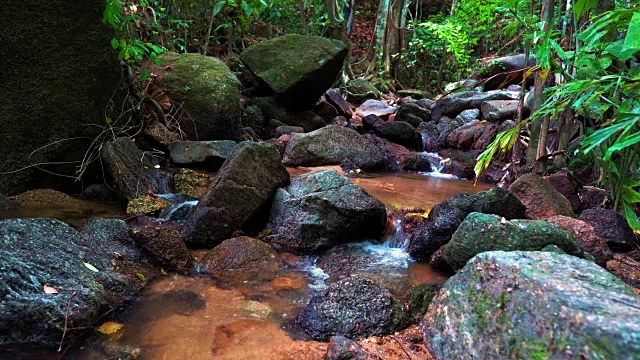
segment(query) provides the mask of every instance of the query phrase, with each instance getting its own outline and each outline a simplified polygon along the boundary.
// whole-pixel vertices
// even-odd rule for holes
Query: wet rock
[[[236,230],[259,223],[259,215],[266,210],[275,191],[289,182],[289,175],[286,169],[282,164],[280,156],[275,146],[264,143],[242,142],[227,159],[199,203],[186,220],[182,232],[186,244],[211,247],[230,237],[232,233]]]
[[[352,276],[338,282],[330,284],[326,290],[314,296],[300,314],[296,320],[314,340],[326,341],[337,334],[356,339],[369,336],[391,334],[407,325],[408,317],[403,305],[392,297],[390,293],[384,288],[368,278],[359,276]]]
[[[476,256],[457,274],[449,280],[430,306],[423,325],[424,340],[433,356],[442,359],[552,359],[556,358],[573,359],[582,356],[589,359],[630,359],[640,357],[640,343],[636,340],[640,329],[640,300],[625,284],[595,264],[572,256],[543,252],[513,252],[491,251]]]
[[[610,202],[610,198],[608,193],[606,190],[591,186],[585,186],[580,190],[579,195],[581,202],[581,210],[596,208],[603,208]]]
[[[276,130],[276,138],[280,138],[283,135],[289,135],[293,133],[304,133],[305,129],[301,127],[297,126],[279,126]]]
[[[370,170],[383,167],[385,159],[380,150],[355,131],[350,129],[334,125],[329,125],[321,129],[305,134],[292,134],[291,139],[288,144],[283,159],[284,164],[288,166],[307,166],[338,165],[347,161],[364,170]]]
[[[433,269],[441,271],[447,273],[456,273],[446,261],[444,257],[444,251],[446,244],[442,246],[432,254],[429,260],[429,264],[431,265]]]
[[[81,195],[83,199],[87,200],[94,201],[108,202],[116,200],[116,193],[105,184],[92,184],[83,190]]]
[[[523,218],[525,214],[525,207],[512,193],[500,188],[495,188],[485,192],[481,192],[473,195],[459,194],[437,205],[432,209],[426,222],[419,226],[410,239],[408,250],[412,257],[418,260],[429,260],[432,254],[448,242],[458,227],[472,211],[498,215],[508,219]]]
[[[511,251],[531,251],[540,250],[548,245],[556,245],[568,254],[583,257],[582,249],[574,237],[570,233],[544,221],[534,220],[501,220],[500,216],[474,212],[468,215],[451,237],[451,241],[446,246],[444,250],[444,257],[446,261],[454,270],[462,268],[469,259],[482,252],[498,250]]]
[[[399,90],[395,93],[400,97],[411,97],[412,99],[419,100],[424,98],[425,97],[425,93],[421,90],[413,89],[402,89],[404,90]]]
[[[458,118],[466,123],[479,118],[480,114],[480,110],[475,108],[473,109],[468,109],[463,111],[459,114],[458,114],[456,118]]]
[[[150,258],[165,269],[187,274],[191,271],[193,264],[193,259],[182,238],[179,229],[168,224],[135,228],[130,231],[130,235],[135,241],[137,245],[147,253]]]
[[[480,93],[473,91],[467,91],[449,95],[437,100],[432,110],[432,119],[437,122],[439,122],[442,116],[456,116],[466,109],[480,109],[482,103],[493,100],[517,100],[519,94],[511,93],[503,91],[493,91]]]
[[[169,177],[158,169],[159,165],[156,159],[149,154],[145,153],[138,149],[133,141],[125,136],[112,141],[108,142],[102,147],[101,154],[102,160],[105,167],[115,184],[120,198],[128,200],[134,199],[145,195],[150,191],[156,194],[169,193]]]
[[[63,333],[67,303],[71,300],[66,341],[72,341],[95,324],[102,315],[125,300],[130,299],[139,288],[136,281],[114,271],[115,256],[114,251],[118,251],[125,260],[138,260],[135,250],[121,243],[113,226],[120,226],[126,230],[126,224],[119,220],[105,220],[83,235],[59,220],[41,219],[17,219],[0,221],[0,293],[3,299],[0,303],[0,345],[19,344],[58,346]],[[45,293],[44,285],[57,289],[57,294]],[[93,265],[100,271],[96,273],[84,266],[83,262]]]
[[[163,63],[164,73],[159,76],[161,89],[176,103],[181,104],[182,113],[178,118],[181,133],[185,135],[187,140],[241,140],[241,117],[242,111],[241,104],[240,83],[224,62],[217,58],[193,53],[182,54],[172,53],[164,53],[158,57]]]
[[[281,123],[280,125],[286,124],[287,125],[294,125],[293,119],[286,109],[280,105],[275,97],[260,97],[252,99],[252,103],[259,108],[265,120],[271,120],[275,119]]]
[[[516,84],[512,84],[507,87],[507,91],[509,91],[520,92],[522,88],[521,86]]]
[[[571,177],[569,173],[565,170],[544,177],[552,186],[570,202],[572,210],[576,212],[580,209],[581,205],[581,201],[577,191],[578,185],[576,181]]]
[[[437,129],[439,134],[438,139],[438,144],[440,148],[449,148],[448,138],[451,133],[458,128],[464,125],[464,121],[457,118],[455,119],[450,119],[449,117],[443,116],[437,124]]]
[[[321,128],[325,126],[326,124],[323,118],[314,113],[310,111],[306,111],[297,113],[293,116],[295,125],[303,128],[305,132],[310,132]]]
[[[270,139],[264,142],[266,142],[275,145],[280,155],[283,157],[291,137],[291,135],[289,134],[285,134],[283,135],[282,135],[276,139]]]
[[[374,114],[372,114],[365,116],[362,120],[362,124],[365,130],[373,130],[373,131],[377,130],[377,128],[385,123],[385,121],[378,116]]]
[[[351,107],[342,96],[337,91],[333,89],[329,89],[325,94],[325,98],[327,102],[331,104],[337,109],[340,114],[344,116],[348,119],[353,115]]]
[[[379,239],[386,227],[386,210],[384,205],[361,188],[333,170],[322,170],[308,173],[294,179],[287,191],[279,189],[273,202],[269,223],[273,235],[268,237],[268,241],[288,251],[303,253],[311,253],[321,251],[337,244],[366,239]]]
[[[340,115],[337,109],[331,104],[323,99],[314,106],[313,112],[322,118],[326,121],[329,121],[334,118]]]
[[[426,284],[419,284],[410,289],[406,297],[406,303],[408,306],[409,316],[412,322],[416,323],[420,323],[427,311],[428,307],[437,293],[437,289],[434,285]]]
[[[445,92],[453,92],[457,90],[478,91],[480,90],[474,90],[474,88],[476,88],[476,83],[477,85],[478,81],[474,79],[467,79],[459,81],[450,83],[448,83],[445,87]]]
[[[276,252],[272,249],[270,245],[262,241],[245,236],[225,240],[205,255],[199,265],[199,271],[215,278],[224,280],[228,282],[240,283],[246,280],[253,281],[269,280],[275,278],[278,270],[281,265]]]
[[[595,230],[598,236],[604,240],[613,251],[623,251],[636,250],[640,246],[639,242],[625,218],[617,212],[612,210],[600,208],[584,210],[578,218],[592,226]]]
[[[365,349],[355,342],[343,336],[338,335],[336,336],[332,336],[329,342],[324,360],[370,360],[379,359],[379,357],[368,353]]]
[[[204,195],[212,178],[210,175],[199,173],[190,169],[180,169],[174,176],[174,187],[178,193],[184,194],[200,198]]]
[[[495,122],[500,122],[504,120],[516,118],[517,111],[519,103],[519,100],[493,100],[482,103],[481,107],[481,111],[483,116],[483,120]]]
[[[401,145],[417,150],[421,150],[422,146],[422,137],[411,124],[403,121],[394,121],[390,122],[385,122],[376,127],[376,131],[379,135]]]
[[[348,126],[349,122],[347,120],[344,116],[338,116],[330,120],[328,124],[336,125],[341,126]]]
[[[419,106],[424,109],[431,110],[434,105],[435,105],[435,101],[434,101],[430,99],[421,99],[414,102]]]
[[[531,173],[520,176],[509,188],[509,191],[519,198],[527,208],[526,215],[529,219],[544,220],[552,216],[559,215],[574,217],[570,202],[561,194],[547,181],[539,175]]]
[[[421,122],[429,122],[431,119],[431,112],[425,109],[414,103],[408,103],[401,106],[395,116],[394,121],[403,121],[409,123],[414,127],[418,127]]]
[[[332,84],[341,70],[347,49],[342,42],[321,37],[290,34],[270,40],[264,41],[254,45],[245,50],[240,56],[241,60],[249,70],[272,89],[282,104],[291,109],[302,109],[312,105]]]
[[[0,212],[5,212],[9,211],[15,207],[15,205],[12,201],[12,200],[5,196],[1,194],[0,195]]]
[[[513,84],[518,84],[522,82],[522,71],[519,72],[517,76],[511,79],[503,85],[503,83],[509,74],[506,72],[523,69],[527,67],[525,54],[518,54],[494,59],[490,61],[486,68],[481,71],[481,77],[488,78],[497,75],[489,80],[484,84],[484,90],[486,91],[498,89],[499,85],[507,86]],[[530,56],[528,66],[532,66],[536,64],[535,56]],[[530,84],[531,80],[528,81]]]
[[[82,182],[76,181],[78,161],[83,160],[93,138],[105,128],[105,116],[118,116],[120,101],[126,94],[126,90],[120,91],[122,69],[116,53],[109,44],[116,35],[114,29],[103,22],[104,0],[94,0],[79,2],[51,2],[34,4],[38,10],[18,0],[7,0],[2,3],[3,10],[0,16],[0,29],[4,45],[0,53],[4,65],[0,90],[0,123],[2,127],[0,146],[0,193],[12,196],[33,188],[53,188],[72,193],[79,193]],[[86,179],[102,176],[98,165],[85,171]],[[111,101],[118,109],[111,114],[104,114]],[[55,173],[51,175],[40,168]],[[61,173],[69,177],[57,176]],[[60,162],[71,162],[66,165]]]
[[[484,150],[490,142],[494,140],[498,130],[498,124],[487,122],[481,122],[477,120],[472,120],[472,121],[454,130],[448,135],[447,142],[450,147],[465,150]]]
[[[402,170],[409,171],[428,172],[432,171],[431,160],[432,160],[429,155],[421,153],[415,153],[411,153],[399,154],[398,157]]]
[[[590,254],[596,259],[596,263],[602,267],[606,266],[607,261],[611,259],[613,255],[611,251],[604,240],[597,235],[595,229],[584,221],[579,220],[564,216],[559,216],[548,217],[547,222],[557,225],[558,227],[571,233],[578,242],[584,251],[588,252]]]
[[[265,129],[268,125],[268,121],[266,121],[270,119],[265,119],[264,115],[258,106],[254,105],[250,105],[245,108],[242,114],[241,123],[243,127],[250,127],[260,135],[262,136],[266,135]]]
[[[381,95],[379,91],[372,83],[367,80],[363,78],[358,78],[347,81],[346,87],[347,99],[352,102],[361,103],[364,101],[373,100],[379,99]]]
[[[175,164],[181,165],[202,166],[210,170],[218,170],[222,164],[233,151],[237,145],[236,141],[226,140],[219,140],[217,141],[183,141],[172,144],[170,155],[171,161]]]
[[[606,269],[625,283],[637,289],[640,289],[640,262],[627,254],[618,254],[613,254],[613,258],[606,263]],[[635,294],[639,294],[638,290]]]
[[[151,196],[148,195],[137,198],[131,200],[127,203],[127,207],[126,211],[128,215],[134,215],[153,214],[159,212],[166,207],[171,205],[171,202],[163,198],[159,197]]]
[[[380,117],[386,118],[390,115],[396,113],[398,109],[394,106],[390,106],[385,102],[377,100],[368,100],[362,103],[358,109],[358,112],[364,117],[371,114],[376,115]]]

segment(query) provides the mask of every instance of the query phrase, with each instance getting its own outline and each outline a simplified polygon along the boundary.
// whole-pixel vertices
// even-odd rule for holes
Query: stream
[[[414,262],[406,251],[408,236],[404,231],[403,216],[393,216],[384,243],[367,242],[353,243],[337,246],[320,256],[299,256],[287,253],[280,253],[283,265],[276,278],[268,279],[248,278],[241,273],[217,279],[206,276],[195,276],[168,275],[146,287],[137,299],[123,311],[112,314],[112,320],[125,326],[110,336],[96,332],[85,343],[70,349],[65,358],[73,359],[103,359],[105,353],[128,354],[144,359],[322,359],[326,350],[326,343],[310,341],[292,320],[314,293],[323,290],[328,282],[354,274],[363,273],[375,279],[400,298],[414,285],[423,283],[443,284],[448,277],[433,270],[425,263]],[[462,192],[473,193],[486,190],[491,186],[449,178],[436,172],[427,174],[411,173],[375,173],[351,179],[381,201],[394,213],[409,209],[416,212],[428,211],[436,204]],[[82,214],[95,215],[96,211],[76,211],[58,206],[47,211],[40,206],[30,213],[28,208],[21,210],[19,215],[25,217],[53,217],[76,224],[81,223]],[[160,216],[167,221],[180,221],[198,200],[171,195],[162,195],[175,204]],[[312,169],[289,169],[293,178]],[[193,253],[196,259],[201,258],[205,252],[200,250]],[[109,206],[104,214],[116,216]]]

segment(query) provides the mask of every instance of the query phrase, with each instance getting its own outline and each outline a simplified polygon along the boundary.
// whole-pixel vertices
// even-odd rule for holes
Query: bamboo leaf
[[[633,53],[640,51],[640,13],[634,13],[630,22],[629,25],[622,49],[623,52],[629,51]]]
[[[579,19],[587,13],[591,8],[597,4],[597,0],[577,0],[575,3],[574,12],[576,19]]]

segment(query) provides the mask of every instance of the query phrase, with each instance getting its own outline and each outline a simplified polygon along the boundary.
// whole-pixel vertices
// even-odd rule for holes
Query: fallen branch
[[[65,318],[63,334],[60,343],[59,347],[58,352],[61,352],[64,340],[65,337],[68,330],[68,323],[69,309],[71,305],[72,298],[77,294],[77,290],[71,294],[71,295],[68,302],[65,313]]]

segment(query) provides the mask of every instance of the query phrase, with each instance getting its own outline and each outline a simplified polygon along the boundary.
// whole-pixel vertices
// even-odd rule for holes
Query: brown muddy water
[[[314,293],[322,290],[328,281],[345,277],[349,274],[364,273],[379,281],[400,299],[411,286],[422,283],[441,284],[447,279],[445,275],[432,270],[428,264],[413,262],[405,250],[407,237],[402,231],[400,222],[396,222],[390,238],[383,244],[366,242],[340,246],[331,250],[324,256],[297,256],[285,253],[280,254],[283,265],[274,279],[252,279],[239,274],[221,279],[198,276],[168,275],[148,286],[137,299],[125,309],[114,313],[103,320],[125,325],[112,334],[103,334],[95,330],[89,339],[73,347],[65,354],[65,358],[74,359],[136,358],[147,359],[322,359],[326,351],[326,343],[310,341],[292,320]],[[426,210],[458,193],[473,193],[490,189],[487,185],[474,186],[473,182],[448,179],[413,173],[373,174],[352,180],[393,210],[416,208]],[[15,216],[30,217],[49,216],[78,225],[91,216],[116,215],[111,207],[88,209],[77,204],[73,206],[39,207],[26,207]],[[313,169],[289,169],[292,177]],[[196,252],[196,259],[203,254]]]

